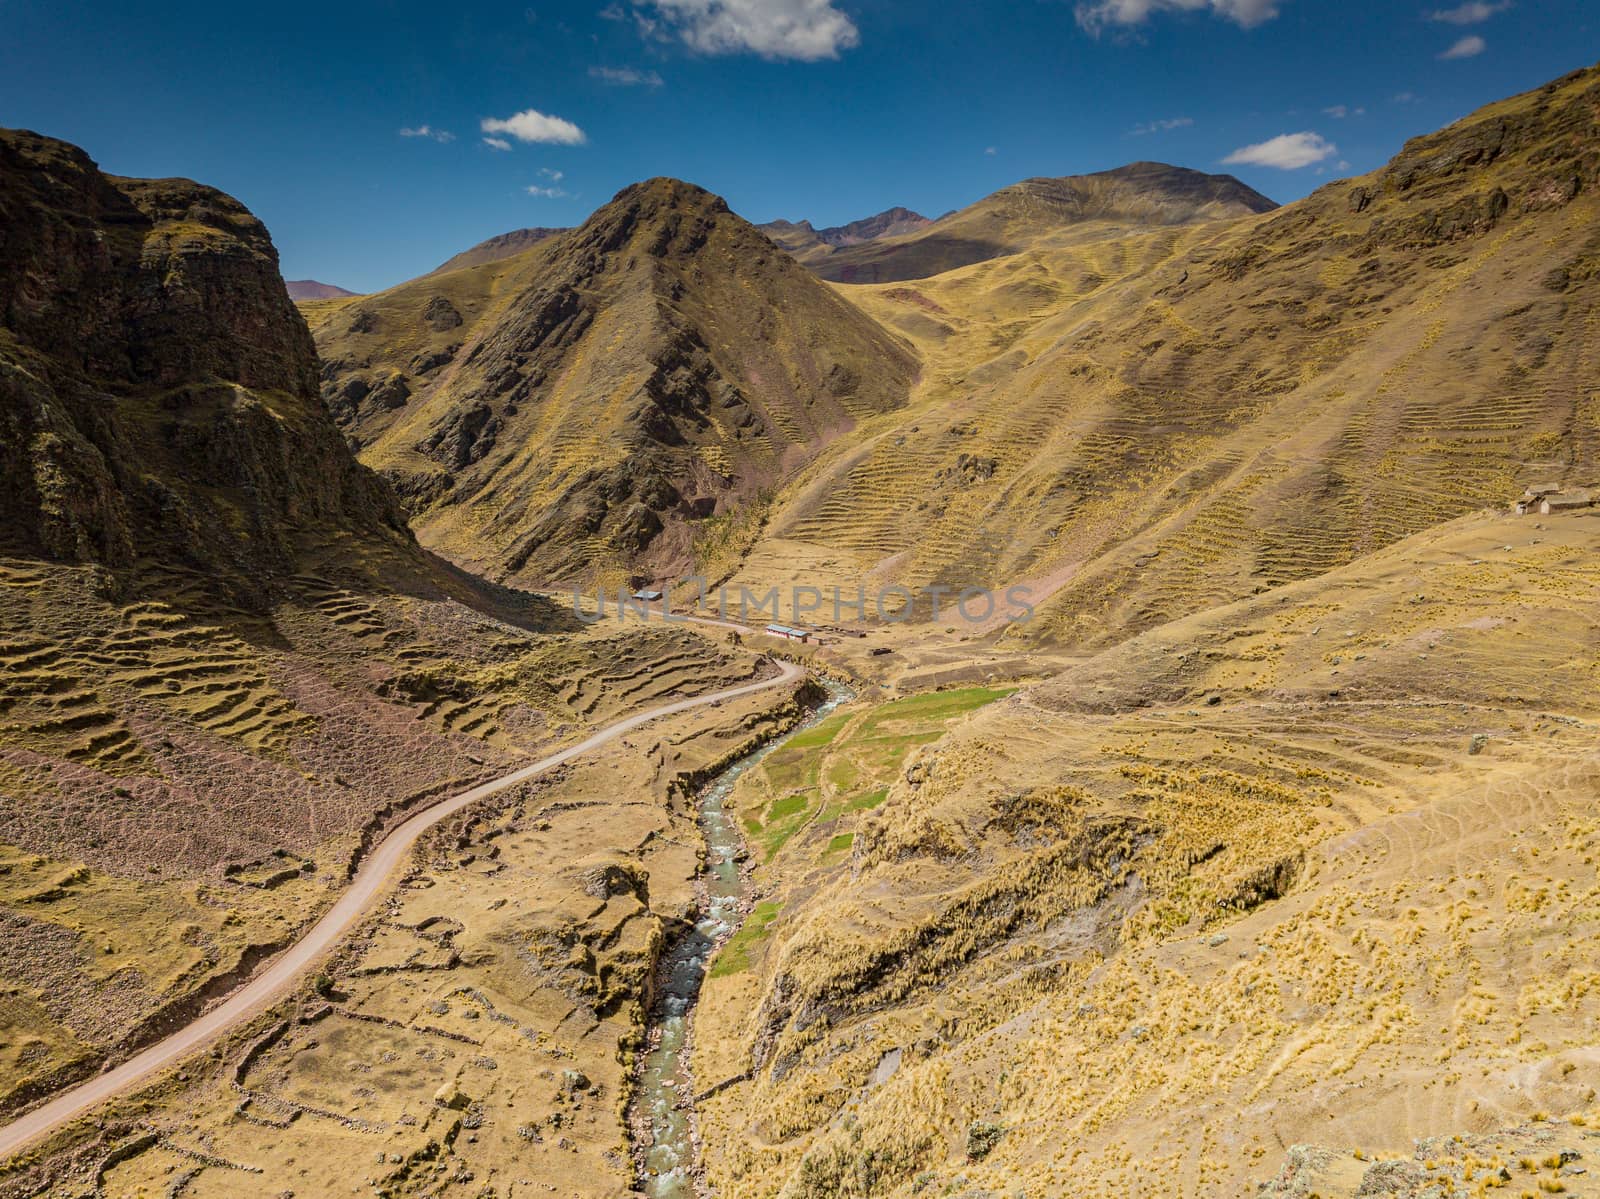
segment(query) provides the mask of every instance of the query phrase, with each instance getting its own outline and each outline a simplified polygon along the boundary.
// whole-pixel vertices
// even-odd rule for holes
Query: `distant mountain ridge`
[[[1273,211],[1277,204],[1231,175],[1215,175],[1162,163],[1138,162],[1106,171],[1078,176],[1029,178],[916,229],[882,235],[806,261],[821,277],[838,282],[894,282],[928,277],[955,268],[1017,252],[1044,236],[1096,221],[1142,227],[1185,224],[1230,219]]]
[[[796,222],[778,220],[757,226],[775,243],[807,265],[826,257],[834,250],[890,236],[913,233],[932,224],[932,220],[904,207],[897,206],[872,216],[837,226],[816,229],[807,219]]]
[[[496,261],[519,254],[558,234],[567,232],[567,228],[551,227],[530,227],[511,231],[487,239],[453,256],[428,274],[435,275]]]
[[[361,294],[338,286],[314,280],[298,280],[285,282],[290,299],[295,301],[320,300],[347,298]]]

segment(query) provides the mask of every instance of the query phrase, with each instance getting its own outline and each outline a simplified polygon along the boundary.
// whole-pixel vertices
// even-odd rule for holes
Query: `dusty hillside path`
[[[292,988],[325,953],[334,947],[388,885],[421,834],[475,802],[525,782],[659,718],[791,683],[805,674],[793,663],[779,661],[780,672],[774,677],[659,706],[614,723],[582,741],[510,773],[453,796],[409,818],[375,846],[344,893],[329,911],[300,939],[234,994],[178,1031],[120,1065],[72,1089],[0,1129],[0,1162],[12,1156],[27,1144],[195,1052],[230,1027],[260,1013]]]

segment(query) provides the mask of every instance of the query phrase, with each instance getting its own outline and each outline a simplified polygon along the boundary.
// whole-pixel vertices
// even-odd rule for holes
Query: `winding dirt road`
[[[201,1048],[230,1027],[265,1010],[290,989],[326,953],[332,949],[385,888],[421,833],[471,804],[540,775],[658,718],[794,682],[805,673],[799,666],[779,660],[780,673],[775,677],[656,707],[606,727],[585,740],[499,778],[460,793],[408,818],[375,847],[335,905],[300,939],[239,990],[177,1032],[146,1049],[124,1063],[72,1089],[0,1129],[0,1162],[10,1157],[31,1142]]]

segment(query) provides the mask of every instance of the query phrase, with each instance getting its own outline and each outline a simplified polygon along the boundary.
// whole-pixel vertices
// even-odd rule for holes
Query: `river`
[[[738,929],[749,888],[738,863],[745,846],[734,815],[726,809],[727,800],[742,774],[797,735],[817,725],[839,706],[855,697],[847,688],[823,679],[829,698],[799,725],[723,769],[700,793],[698,817],[708,853],[699,881],[703,891],[701,919],[668,952],[662,968],[662,990],[650,1018],[650,1047],[640,1072],[635,1098],[636,1130],[648,1126],[650,1143],[643,1156],[642,1190],[653,1199],[696,1199],[695,1154],[692,1105],[686,1058],[692,1011],[710,960],[718,946]]]

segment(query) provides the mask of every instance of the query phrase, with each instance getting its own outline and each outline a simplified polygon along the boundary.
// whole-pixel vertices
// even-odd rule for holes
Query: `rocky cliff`
[[[318,398],[315,347],[286,292],[267,231],[241,204],[221,192],[183,179],[137,180],[105,176],[80,149],[35,133],[0,132],[0,541],[8,552],[93,563],[124,573],[142,559],[178,562],[228,578],[242,594],[291,566],[298,544],[338,529],[400,547],[410,544],[403,518],[386,487],[352,458]]]

